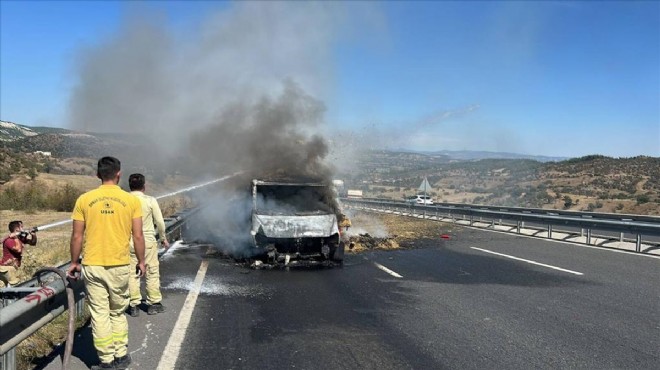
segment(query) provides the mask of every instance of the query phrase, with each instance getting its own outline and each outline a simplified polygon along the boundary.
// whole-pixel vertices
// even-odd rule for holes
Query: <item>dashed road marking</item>
[[[397,278],[402,278],[403,276],[384,266],[378,263],[374,262],[373,262],[376,267]]]
[[[189,323],[208,267],[208,260],[203,260],[198,271],[193,284],[193,287],[188,294],[179,315],[157,368],[157,369],[162,370],[166,369],[170,370],[175,368],[177,358],[182,346]]]
[[[472,247],[470,248],[473,249],[497,255],[516,260],[526,262],[532,264],[549,268],[569,273],[577,275],[584,275],[583,273],[554,266],[537,262],[535,261],[525,259],[517,257],[496,252],[480,248]]]

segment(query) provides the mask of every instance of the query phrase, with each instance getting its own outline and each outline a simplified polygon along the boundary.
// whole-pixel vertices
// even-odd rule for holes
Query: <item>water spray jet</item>
[[[173,192],[155,197],[156,199],[160,199],[184,193],[217,183],[239,175],[243,173],[243,171],[239,171],[234,173],[230,175],[224,176],[214,180],[199,184],[187,187]],[[30,230],[34,232],[41,231],[63,225],[73,222],[70,218],[67,220],[63,220],[40,226],[34,227]]]

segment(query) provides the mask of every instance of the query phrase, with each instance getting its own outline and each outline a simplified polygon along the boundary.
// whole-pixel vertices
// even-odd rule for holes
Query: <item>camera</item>
[[[19,237],[19,239],[25,240],[30,234],[38,231],[36,227],[34,227],[29,231],[25,231],[23,230],[19,232],[17,236]]]

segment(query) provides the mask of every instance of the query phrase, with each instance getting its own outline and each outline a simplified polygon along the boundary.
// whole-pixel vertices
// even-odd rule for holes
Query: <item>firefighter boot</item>
[[[156,303],[149,306],[147,312],[150,315],[155,315],[155,314],[164,312],[165,310],[164,306],[159,302],[160,303]]]

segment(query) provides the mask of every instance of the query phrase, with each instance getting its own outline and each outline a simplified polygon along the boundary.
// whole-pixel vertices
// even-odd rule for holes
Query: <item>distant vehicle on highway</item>
[[[350,198],[363,198],[363,192],[362,190],[348,189],[347,192],[347,197]]]
[[[416,196],[411,196],[407,198],[406,197],[406,202],[412,204],[429,205],[433,205],[434,203],[432,197],[427,195],[414,195]]]

